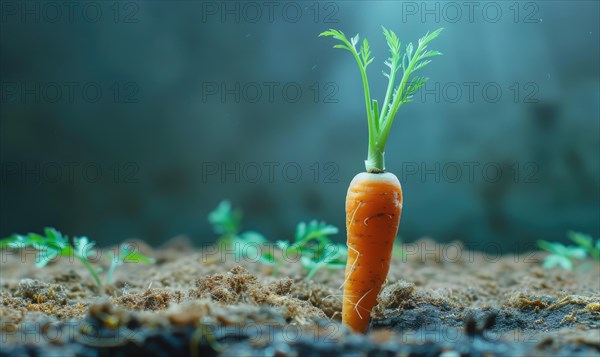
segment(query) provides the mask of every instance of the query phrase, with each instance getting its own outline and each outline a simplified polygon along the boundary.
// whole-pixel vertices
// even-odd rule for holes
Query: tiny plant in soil
[[[262,262],[261,246],[267,243],[266,238],[260,233],[253,231],[246,231],[242,232],[241,227],[243,212],[239,209],[234,209],[228,200],[222,200],[219,204],[208,216],[209,221],[213,227],[214,232],[220,235],[217,241],[217,245],[222,249],[225,248],[232,249],[237,259],[255,257],[259,256]]]
[[[329,237],[338,233],[339,229],[336,227],[313,219],[310,223],[301,222],[296,226],[295,239],[292,244],[286,241],[278,241],[277,245],[287,257],[299,255],[301,264],[308,272],[306,278],[307,280],[312,278],[316,272],[322,268],[335,269],[340,269],[345,267],[348,254],[347,248],[343,245],[334,243]]]
[[[98,270],[91,265],[91,260],[96,258],[98,255],[95,247],[96,243],[84,236],[70,238],[63,235],[55,229],[46,227],[43,235],[32,233],[25,235],[21,235],[15,234],[0,241],[0,249],[26,249],[32,246],[36,251],[36,258],[35,263],[37,267],[42,268],[58,257],[74,257],[78,259],[85,268],[89,271],[98,287],[103,286]],[[104,285],[111,284],[116,268],[124,263],[139,263],[150,264],[154,263],[154,259],[147,257],[133,249],[130,244],[124,243],[120,245],[118,255],[108,254],[110,260],[110,264],[106,274]]]
[[[273,266],[273,273],[277,273],[282,264],[292,261],[299,261],[307,272],[306,279],[311,279],[321,268],[334,269],[340,269],[345,266],[348,254],[347,248],[343,245],[334,243],[329,237],[338,233],[339,229],[332,225],[314,220],[307,223],[301,222],[297,225],[293,242],[282,240],[275,242],[279,254],[274,254],[274,250],[266,248],[269,243],[262,234],[252,231],[241,231],[242,212],[238,209],[233,209],[230,201],[224,200],[209,214],[208,218],[216,233],[221,235],[217,242],[220,247],[226,247],[233,250],[236,257],[256,260],[267,265]]]
[[[600,261],[600,239],[594,240],[591,236],[579,232],[569,231],[567,234],[568,238],[576,244],[576,246],[571,245],[567,246],[557,242],[552,243],[544,240],[538,240],[538,247],[550,253],[544,260],[542,266],[547,269],[550,269],[556,267],[560,267],[566,270],[573,270],[575,260],[585,260],[588,256],[597,261]]]

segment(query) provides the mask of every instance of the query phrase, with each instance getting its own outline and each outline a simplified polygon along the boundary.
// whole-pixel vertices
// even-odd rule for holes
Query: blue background
[[[568,229],[600,235],[599,2],[590,1],[461,2],[396,2],[392,1],[304,2],[202,2],[196,1],[76,2],[71,12],[62,2],[8,1],[2,3],[0,68],[1,72],[1,234],[36,231],[51,225],[69,235],[86,235],[104,245],[135,237],[156,244],[183,233],[199,244],[215,239],[205,216],[221,199],[229,199],[245,212],[245,228],[262,232],[271,240],[291,238],[296,222],[317,218],[343,228],[345,189],[354,175],[364,169],[367,147],[367,130],[362,87],[356,65],[348,52],[332,49],[333,40],[316,37],[323,29],[334,28],[370,39],[375,60],[369,69],[372,92],[381,102],[387,82],[381,72],[388,54],[380,25],[395,30],[404,45],[441,26],[446,29],[430,47],[444,53],[420,73],[433,78],[397,116],[386,152],[387,169],[399,176],[405,193],[400,235],[405,242],[428,236],[440,241],[460,240],[472,245],[495,244],[513,250],[541,239],[564,241]]]

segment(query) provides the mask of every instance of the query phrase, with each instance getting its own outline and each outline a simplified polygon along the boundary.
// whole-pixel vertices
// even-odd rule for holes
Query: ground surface
[[[582,263],[573,271],[545,270],[540,267],[541,252],[521,255],[493,256],[465,251],[459,245],[443,246],[428,240],[419,241],[405,257],[394,257],[387,284],[382,291],[367,336],[352,334],[340,324],[342,270],[320,270],[311,281],[304,281],[306,272],[294,258],[278,269],[247,259],[237,259],[232,253],[193,249],[185,239],[176,239],[160,249],[152,249],[137,241],[139,249],[158,260],[155,265],[125,264],[117,270],[114,283],[99,290],[89,274],[76,260],[62,259],[43,269],[34,267],[32,255],[3,252],[0,289],[1,346],[0,355],[123,356],[137,352],[165,356],[204,355],[303,356],[307,355],[396,356],[600,356],[600,265],[590,261]]]

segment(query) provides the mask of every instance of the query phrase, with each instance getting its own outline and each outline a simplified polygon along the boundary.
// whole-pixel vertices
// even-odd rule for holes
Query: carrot
[[[413,94],[427,82],[427,78],[410,75],[430,63],[429,58],[441,55],[438,51],[427,50],[427,44],[437,37],[443,29],[439,29],[422,37],[415,49],[412,43],[408,44],[402,56],[400,42],[395,32],[382,28],[391,54],[385,63],[389,68],[389,73],[383,73],[389,80],[383,104],[380,109],[377,101],[371,98],[366,69],[373,60],[368,41],[364,39],[359,51],[355,48],[360,39],[358,35],[348,40],[341,31],[329,29],[318,36],[329,36],[341,42],[333,47],[349,50],[358,64],[363,83],[369,135],[368,157],[365,161],[366,172],[357,174],[350,183],[346,198],[346,219],[348,258],[345,273],[342,314],[342,322],[357,332],[364,333],[367,329],[371,312],[377,301],[377,297],[388,274],[394,242],[398,230],[402,208],[402,189],[399,181],[395,175],[385,171],[384,153],[386,144],[395,115],[403,104],[411,101]],[[396,74],[401,70],[402,74],[399,85],[394,86]]]
[[[398,229],[402,207],[402,192],[400,183],[395,175],[391,173],[359,173],[352,181],[349,187],[346,200],[346,226],[348,234],[347,242],[348,246],[348,262],[346,267],[342,316],[343,321],[357,331],[365,331],[369,321],[371,310],[375,303],[380,289],[386,278],[390,265],[393,245]]]

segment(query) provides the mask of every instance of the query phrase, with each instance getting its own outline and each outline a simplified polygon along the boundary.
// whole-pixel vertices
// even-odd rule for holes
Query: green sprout
[[[119,254],[115,256],[111,252],[109,255],[111,262],[106,274],[105,283],[107,285],[111,283],[116,268],[124,263],[135,263],[152,264],[156,261],[152,258],[147,257],[136,250],[131,244],[124,243],[119,246]]]
[[[221,235],[219,239],[220,243],[229,243],[232,239],[238,235],[240,228],[242,217],[242,212],[239,210],[233,210],[230,202],[226,200],[222,200],[219,204],[213,211],[209,213],[208,218],[209,222],[213,225],[214,232]]]
[[[338,234],[339,230],[336,226],[313,220],[308,223],[300,222],[296,228],[294,243],[290,245],[287,241],[278,241],[277,245],[283,252],[287,256],[294,254],[299,254],[301,264],[308,272],[305,280],[311,279],[318,270],[325,267],[329,269],[340,269],[345,267],[348,254],[347,247],[343,245],[334,243],[328,236]]]
[[[24,249],[32,246],[37,252],[35,262],[36,266],[40,268],[44,267],[56,257],[76,257],[90,273],[96,284],[100,289],[103,285],[98,272],[90,263],[90,259],[97,256],[97,252],[95,247],[96,243],[90,240],[86,237],[74,237],[70,239],[62,234],[54,228],[46,227],[43,235],[32,233],[25,235],[21,235],[15,234],[0,241],[0,249]],[[149,264],[153,263],[154,259],[146,257],[142,254],[131,249],[129,244],[122,244],[120,248],[120,254],[116,257],[110,254],[111,263],[106,275],[105,284],[110,284],[116,267],[120,265],[124,262],[137,262]]]
[[[260,246],[268,242],[266,238],[260,233],[253,231],[249,231],[241,232],[241,223],[243,215],[242,211],[238,209],[233,209],[231,203],[226,200],[222,200],[219,204],[213,211],[208,214],[208,219],[216,233],[221,235],[217,242],[218,246],[223,247],[232,247],[234,254],[237,258],[255,257],[260,254]]]
[[[567,234],[568,238],[580,247],[584,249],[587,253],[591,257],[596,260],[600,260],[600,239],[596,239],[595,244],[594,243],[594,239],[589,235],[579,232],[569,231]]]
[[[577,244],[577,246],[566,246],[560,243],[555,242],[553,243],[543,240],[538,240],[538,246],[542,249],[550,253],[550,255],[546,256],[542,266],[546,269],[550,269],[559,266],[566,270],[572,270],[574,266],[574,260],[584,260],[588,256],[589,256],[596,260],[600,260],[600,239],[596,239],[595,244],[593,238],[590,236],[579,232],[569,231],[567,235],[570,240]]]
[[[293,242],[281,240],[277,241],[276,246],[282,255],[275,255],[273,249],[266,249],[269,243],[262,234],[252,231],[241,232],[241,224],[242,212],[237,209],[233,209],[230,201],[224,200],[209,214],[208,219],[213,226],[215,233],[220,234],[217,244],[221,247],[225,246],[233,250],[235,257],[240,258],[258,259],[260,263],[274,267],[274,275],[285,261],[283,257],[298,256],[301,264],[308,271],[306,279],[311,279],[318,270],[325,267],[329,269],[339,269],[345,267],[348,253],[347,249],[344,245],[336,244],[328,237],[339,232],[338,227],[314,220],[308,223],[302,222],[297,225]]]

